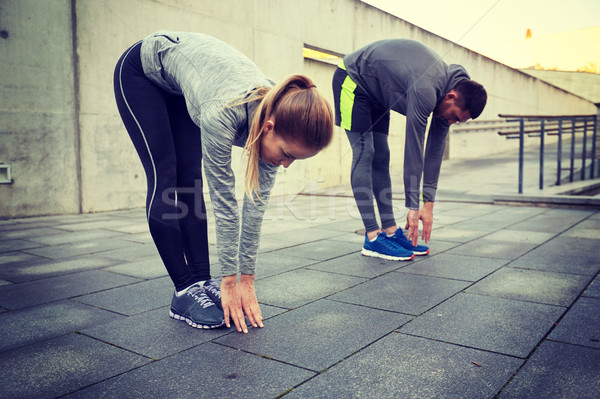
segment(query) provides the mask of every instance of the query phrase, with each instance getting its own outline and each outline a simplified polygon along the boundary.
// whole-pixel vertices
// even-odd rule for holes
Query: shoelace
[[[193,287],[188,290],[187,294],[191,295],[203,308],[207,308],[211,306],[215,306],[211,299],[207,296],[204,290],[204,287],[198,286],[197,287]]]
[[[221,299],[221,296],[220,287],[212,283],[206,286],[205,287],[206,290],[210,291],[210,293],[214,295],[218,298]]]

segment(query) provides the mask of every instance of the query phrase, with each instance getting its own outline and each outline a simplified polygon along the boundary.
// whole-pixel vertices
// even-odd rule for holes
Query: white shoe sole
[[[413,251],[414,255],[419,256],[425,255],[429,254],[430,251],[428,250],[424,252],[417,252]]]
[[[206,329],[212,329],[221,327],[225,325],[225,319],[221,324],[217,325],[206,325],[198,324],[187,318],[174,313],[170,309],[170,317],[174,319],[187,322],[190,326],[197,328]]]
[[[413,259],[415,255],[413,254],[409,257],[398,257],[387,255],[372,251],[363,248],[361,252],[363,256],[372,257],[376,257],[388,260],[398,261],[409,260]]]

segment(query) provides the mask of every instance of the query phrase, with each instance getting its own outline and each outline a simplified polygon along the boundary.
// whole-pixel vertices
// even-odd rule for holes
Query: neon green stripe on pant
[[[355,82],[348,75],[344,81],[341,88],[340,99],[340,109],[341,119],[340,126],[344,129],[350,131],[352,126],[352,111],[353,109],[355,96],[354,91],[357,86]]]

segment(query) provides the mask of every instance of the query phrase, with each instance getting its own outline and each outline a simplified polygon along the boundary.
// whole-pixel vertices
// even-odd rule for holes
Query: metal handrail
[[[592,143],[590,174],[590,178],[594,178],[596,162],[596,144],[598,125],[598,115],[523,115],[499,114],[499,118],[505,118],[507,122],[518,123],[518,130],[501,131],[497,133],[509,139],[519,139],[519,170],[518,193],[522,194],[523,190],[524,136],[527,132],[529,137],[540,137],[539,176],[539,188],[543,190],[544,162],[544,139],[546,135],[558,135],[557,176],[556,185],[561,185],[562,157],[562,143],[564,130],[570,130],[571,141],[569,182],[574,182],[575,154],[575,143],[577,134],[583,134],[581,180],[586,180],[586,158],[588,135],[588,126],[592,131]],[[530,130],[530,125],[539,123],[539,128]],[[526,121],[530,123],[525,131],[525,125]],[[571,122],[569,126],[565,126],[564,122]]]

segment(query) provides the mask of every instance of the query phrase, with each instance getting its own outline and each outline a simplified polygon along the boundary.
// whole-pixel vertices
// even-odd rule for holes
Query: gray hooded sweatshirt
[[[393,39],[374,42],[344,57],[344,63],[348,74],[355,83],[368,94],[372,102],[406,116],[405,152],[404,157],[404,182],[406,201],[406,206],[411,209],[418,209],[421,177],[423,176],[423,199],[434,202],[445,143],[449,127],[446,122],[437,118],[432,118],[424,157],[425,132],[428,118],[435,108],[460,81],[470,78],[463,66],[453,64],[448,65],[433,51],[419,42],[406,39]]]
[[[273,82],[265,78],[259,68],[249,59],[240,52],[222,41],[206,35],[195,33],[158,31],[142,40],[141,60],[146,77],[168,92],[184,96],[189,114],[196,125],[200,127],[202,146],[202,160],[216,222],[216,234],[221,275],[225,276],[235,274],[239,271],[245,274],[254,274],[262,220],[270,191],[274,183],[278,167],[266,163],[261,159],[259,163],[259,181],[261,200],[253,202],[245,195],[241,217],[235,193],[235,179],[231,166],[232,146],[244,147],[248,137],[250,123],[259,101],[231,106],[232,100],[238,100],[255,87],[273,87]]]

